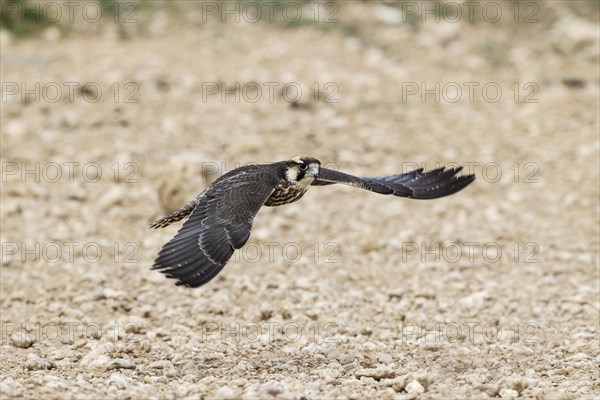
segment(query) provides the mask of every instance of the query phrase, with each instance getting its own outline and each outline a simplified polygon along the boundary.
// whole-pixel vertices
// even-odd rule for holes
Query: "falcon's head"
[[[299,185],[303,187],[307,187],[318,177],[320,165],[320,161],[314,158],[305,156],[298,156],[286,163],[285,175],[288,182]]]

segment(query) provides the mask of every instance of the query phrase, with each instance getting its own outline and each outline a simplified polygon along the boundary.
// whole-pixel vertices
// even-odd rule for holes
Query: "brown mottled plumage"
[[[311,157],[297,157],[291,160],[261,165],[249,165],[235,169],[222,176],[196,198],[177,211],[153,223],[151,228],[161,228],[189,217],[175,236],[160,250],[152,269],[158,269],[168,277],[178,279],[177,285],[198,287],[208,282],[218,274],[234,252],[245,244],[250,234],[254,217],[262,206],[279,206],[297,201],[304,195],[310,186],[321,186],[339,183],[357,187],[379,193],[417,199],[432,199],[446,196],[460,191],[475,179],[475,175],[457,176],[461,168],[440,168],[425,172],[421,169],[406,173],[383,177],[357,177],[337,171],[320,167],[320,161]]]

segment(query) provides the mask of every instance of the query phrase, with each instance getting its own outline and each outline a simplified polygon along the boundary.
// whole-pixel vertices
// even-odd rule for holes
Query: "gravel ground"
[[[220,4],[192,2],[130,9],[138,23],[87,22],[76,17],[73,26],[45,28],[40,34],[19,38],[1,31],[2,65],[1,318],[0,391],[2,398],[379,398],[383,399],[516,397],[546,399],[592,398],[600,393],[599,306],[599,52],[598,9],[583,2],[503,3],[502,19],[492,23],[488,14],[469,24],[466,14],[453,23],[424,12],[419,2],[407,3],[418,10],[355,1],[325,4],[314,23],[315,3],[303,2],[304,19],[290,27],[279,18],[252,23],[248,13],[237,22],[208,14]],[[211,283],[197,290],[181,288],[149,268],[157,251],[178,229],[150,231],[147,224],[194,197],[222,172],[247,163],[288,159],[299,154],[313,155],[331,167],[359,175],[381,175],[441,164],[461,164],[478,175],[474,184],[454,196],[429,202],[396,199],[344,187],[317,187],[291,206],[261,209],[248,244]],[[518,22],[509,4],[518,4]]]

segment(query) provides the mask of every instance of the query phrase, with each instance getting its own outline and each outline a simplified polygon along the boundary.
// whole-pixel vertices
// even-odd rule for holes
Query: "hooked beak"
[[[317,166],[310,168],[309,173],[316,179],[318,178],[319,172],[319,167]]]

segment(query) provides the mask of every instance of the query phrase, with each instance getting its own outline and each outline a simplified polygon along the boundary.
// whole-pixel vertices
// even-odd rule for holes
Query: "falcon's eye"
[[[307,169],[307,165],[305,163],[301,163],[298,165],[300,170],[302,171],[306,171]]]

